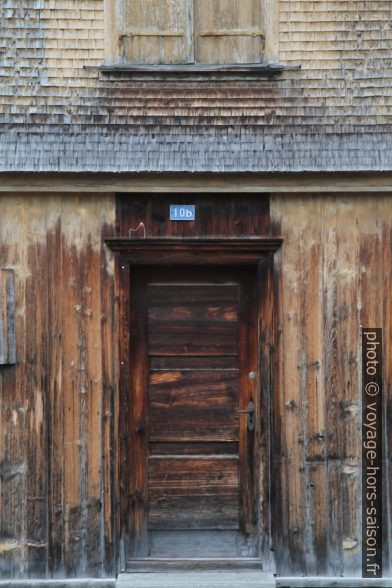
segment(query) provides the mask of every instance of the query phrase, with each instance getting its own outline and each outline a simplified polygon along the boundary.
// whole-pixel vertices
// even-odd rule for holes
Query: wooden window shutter
[[[195,58],[198,63],[234,64],[243,63],[258,63],[262,61],[263,57],[264,41],[262,23],[262,11],[261,0],[194,0],[195,20]]]
[[[122,49],[122,56],[125,62],[143,64],[173,64],[188,63],[193,61],[193,19],[192,0],[123,0],[122,7],[119,14],[120,45]]]

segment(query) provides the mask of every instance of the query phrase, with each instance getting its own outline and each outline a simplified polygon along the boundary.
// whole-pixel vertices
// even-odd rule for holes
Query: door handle
[[[247,409],[238,409],[238,413],[247,413],[248,417],[248,429],[249,431],[253,431],[255,427],[255,405],[253,401],[249,401]]]

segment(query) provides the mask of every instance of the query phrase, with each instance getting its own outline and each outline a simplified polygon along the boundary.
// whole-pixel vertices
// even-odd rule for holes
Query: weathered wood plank
[[[0,503],[1,531],[0,542],[2,553],[0,560],[0,573],[6,577],[16,577],[27,573],[26,546],[26,452],[25,381],[23,364],[18,363],[14,366],[0,366],[0,412],[1,416],[0,437]],[[7,267],[25,275],[26,246],[25,239],[26,234],[23,214],[24,198],[7,196],[0,198],[1,239],[0,244],[0,267]],[[22,310],[16,316],[15,327],[19,358],[24,357],[25,349],[25,281],[22,277],[15,282],[15,307]]]
[[[343,548],[341,478],[341,454],[340,450],[341,432],[338,423],[340,417],[339,408],[339,395],[337,341],[336,329],[337,325],[337,272],[338,238],[336,227],[337,207],[336,200],[326,196],[323,201],[322,218],[323,264],[323,312],[324,334],[324,384],[326,403],[327,450],[328,466],[328,519],[329,523],[327,531],[329,553],[328,570],[331,575],[341,575],[343,568]]]
[[[239,518],[238,495],[229,495],[217,493],[197,496],[190,495],[173,497],[169,496],[149,497],[149,529],[156,530],[225,529],[239,530]],[[204,544],[204,554],[209,553],[207,544]]]
[[[131,549],[130,540],[133,525],[132,512],[132,498],[129,491],[131,480],[130,468],[134,465],[131,461],[132,452],[129,446],[129,439],[131,428],[131,415],[129,398],[130,390],[129,384],[130,380],[129,346],[131,334],[133,337],[133,328],[130,324],[129,286],[130,282],[130,266],[123,264],[122,259],[117,256],[115,278],[116,282],[115,287],[118,294],[118,325],[119,347],[119,399],[115,406],[115,420],[118,424],[118,438],[116,446],[118,453],[115,462],[115,488],[120,492],[120,507],[115,512],[115,524],[118,530],[118,539],[121,550],[119,557],[120,561],[125,561],[125,552]]]
[[[267,546],[262,542],[262,550],[268,549],[270,568],[274,573],[277,569],[281,575],[288,569],[289,551],[286,546],[288,530],[286,522],[288,506],[286,500],[286,491],[287,483],[285,465],[285,448],[283,432],[283,423],[285,415],[284,396],[285,375],[284,364],[284,323],[285,315],[283,305],[283,270],[282,265],[283,247],[274,254],[274,272],[270,279],[273,285],[270,295],[273,300],[273,314],[269,313],[270,321],[272,317],[273,336],[270,349],[272,357],[268,356],[268,367],[270,371],[270,396],[269,401],[271,432],[270,441],[270,470],[271,474],[270,495],[270,516],[268,522],[271,526],[271,531],[267,541]],[[274,237],[283,235],[285,230],[282,197],[271,195],[270,199],[271,233]],[[268,333],[263,333],[260,344],[261,350],[261,378],[265,370],[264,364],[266,353],[264,347],[264,338]],[[262,409],[268,399],[262,395],[261,403]],[[262,264],[258,270],[265,274],[265,270]],[[268,303],[266,307],[268,313]],[[264,524],[264,515],[262,519]]]
[[[239,477],[237,457],[223,457],[216,459],[197,456],[193,458],[163,457],[149,457],[149,495],[157,498],[164,496],[183,496],[187,495],[202,496],[212,493],[225,495],[235,495],[238,491]]]
[[[281,474],[282,486],[281,506],[284,525],[287,529],[282,529],[284,536],[284,553],[280,554],[282,561],[279,566],[280,574],[286,569],[297,575],[306,568],[306,557],[305,548],[306,544],[304,523],[306,488],[303,440],[305,435],[302,391],[301,380],[303,357],[306,350],[301,339],[301,322],[302,302],[300,298],[301,270],[298,246],[302,241],[306,224],[306,216],[298,214],[298,210],[303,210],[305,203],[304,198],[296,202],[290,198],[280,200],[281,209],[277,211],[283,238],[286,245],[282,251],[282,349],[283,375],[281,405],[280,409],[282,442],[281,450],[282,468]]]
[[[224,455],[238,455],[238,443],[234,442],[222,442],[210,441],[206,442],[202,441],[190,442],[153,442],[150,438],[149,448],[150,456],[165,455],[177,456],[186,455],[200,455],[198,456],[211,455],[217,456]]]
[[[262,27],[262,2],[258,0],[243,0],[239,2],[231,0],[216,0],[213,5],[207,0],[194,0],[195,6],[195,57],[197,62],[204,63],[257,63],[263,60],[264,37]]]
[[[238,293],[238,286],[232,285],[215,285],[205,284],[201,286],[193,284],[157,285],[153,284],[148,287],[149,354],[161,356],[168,355],[236,355],[238,351],[237,343]]]
[[[189,370],[187,371],[167,371],[151,373],[149,379],[149,399],[151,408],[162,409],[169,407],[193,408],[201,407],[236,409],[238,400],[238,377],[236,371],[213,370]]]
[[[131,294],[129,330],[131,330],[129,343],[130,389],[129,407],[130,431],[128,440],[131,464],[129,487],[129,492],[131,496],[131,513],[125,513],[126,517],[132,516],[131,557],[148,556],[148,533],[147,529],[148,511],[148,471],[147,467],[148,449],[148,436],[147,421],[148,399],[147,393],[148,385],[148,346],[147,315],[148,309],[146,296],[149,271],[143,270],[131,272],[130,290]]]
[[[178,356],[172,356],[160,357],[154,356],[150,358],[150,371],[153,372],[178,370],[179,371],[189,370],[190,371],[203,369],[208,370],[229,370],[238,371],[238,357],[234,356],[193,356],[195,357],[188,356],[184,357]]]
[[[211,441],[234,440],[238,439],[238,379],[235,372],[209,371],[192,371],[185,372],[164,372],[154,373],[150,376],[149,395],[149,434],[150,441]]]
[[[119,455],[118,418],[116,399],[118,404],[119,359],[117,342],[113,333],[119,333],[117,310],[115,303],[114,263],[113,254],[104,244],[104,238],[114,235],[115,205],[115,196],[109,194],[101,213],[101,329],[102,343],[101,350],[102,372],[102,463],[100,495],[102,496],[102,512],[101,517],[103,534],[100,538],[103,544],[102,565],[105,575],[111,575],[116,567],[116,561],[118,557],[118,528],[115,518],[115,500],[116,496],[115,473],[115,455]]]
[[[383,461],[384,475],[383,491],[384,503],[383,521],[387,523],[383,525],[383,543],[384,547],[383,562],[385,569],[384,575],[392,576],[392,472],[391,461],[388,457],[392,455],[392,429],[389,425],[392,421],[392,386],[388,384],[392,379],[392,298],[390,285],[392,281],[392,266],[391,262],[392,240],[392,224],[391,201],[389,196],[381,198],[380,209],[380,214],[382,225],[382,285],[383,307],[383,363],[384,367],[383,412],[384,416],[383,425],[383,445],[384,457]]]
[[[105,196],[93,199],[67,198],[46,194],[18,199],[3,196],[0,203],[1,231],[5,241],[0,246],[0,265],[13,269],[16,275],[16,331],[21,360],[15,366],[3,367],[0,373],[0,389],[1,415],[8,415],[9,427],[0,426],[0,473],[3,497],[7,500],[0,504],[2,536],[0,548],[5,555],[1,559],[1,569],[7,576],[85,573],[100,575],[104,564],[113,570],[113,531],[105,535],[112,561],[103,557],[105,527],[101,522],[101,453],[108,451],[107,463],[113,464],[111,456],[112,439],[104,448],[101,444],[101,299],[100,280],[102,211],[108,211],[114,218],[114,200]],[[113,323],[109,323],[108,339],[112,340]],[[106,517],[112,518],[113,509],[110,504]],[[113,361],[113,355],[109,353],[108,362]],[[5,385],[8,395],[2,396]],[[114,422],[109,414],[110,428]],[[112,274],[107,281],[114,283]]]
[[[239,482],[238,461],[236,457],[232,458],[223,457],[218,459],[210,459],[196,456],[192,459],[188,457],[179,458],[169,457],[149,457],[149,529],[185,529],[208,528],[213,529],[226,528],[239,529],[239,513],[238,500]]]
[[[29,206],[29,213],[26,217],[27,247],[27,260],[28,276],[26,280],[25,301],[26,322],[25,345],[25,364],[26,386],[24,391],[26,416],[26,503],[26,556],[29,575],[44,576],[46,572],[48,559],[48,532],[47,509],[48,481],[47,439],[48,433],[48,374],[49,352],[48,329],[48,259],[46,233],[47,229],[46,207],[40,197],[30,197]]]
[[[315,575],[327,567],[327,531],[328,521],[325,509],[319,509],[327,488],[326,441],[326,404],[324,386],[323,345],[323,314],[320,305],[323,291],[322,252],[322,198],[318,197],[306,199],[306,219],[304,219],[303,230],[306,237],[300,242],[299,261],[301,267],[300,296],[302,300],[300,332],[301,340],[304,351],[300,368],[301,378],[301,393],[305,411],[303,427],[305,432],[303,443],[305,455],[306,519],[306,570],[309,575]],[[317,517],[317,528],[314,522]],[[318,466],[312,466],[316,462]]]
[[[85,377],[81,428],[85,433],[84,447],[85,455],[81,463],[84,488],[83,504],[85,504],[83,513],[85,530],[83,539],[85,552],[85,574],[88,570],[94,576],[101,575],[103,555],[102,550],[103,543],[101,535],[102,529],[102,503],[101,478],[103,432],[102,407],[102,323],[101,290],[102,286],[101,277],[101,221],[102,202],[98,200],[89,200],[88,215],[84,220],[83,229],[85,242],[83,260],[83,287],[81,295],[81,313],[86,349],[84,358],[85,364]]]
[[[269,255],[268,259],[258,265],[257,272],[257,294],[259,310],[258,322],[260,363],[259,385],[260,395],[259,422],[256,427],[259,439],[259,447],[256,451],[259,461],[259,491],[254,501],[258,503],[259,549],[260,557],[263,561],[263,567],[265,571],[275,572],[276,565],[274,560],[276,545],[273,535],[275,529],[278,536],[281,532],[281,512],[275,514],[275,507],[279,503],[280,489],[280,482],[276,462],[280,460],[280,451],[276,442],[280,425],[277,417],[280,404],[280,394],[278,374],[279,364],[279,357],[278,352],[281,314],[280,303],[280,297],[281,293],[278,286],[275,282],[274,256]]]
[[[148,289],[149,309],[148,313],[151,324],[169,321],[184,321],[188,320],[203,321],[207,324],[219,321],[234,323],[238,320],[238,285],[223,285],[199,284],[185,285],[179,284],[171,285],[162,285],[152,283]]]
[[[384,259],[383,250],[383,223],[392,218],[391,205],[385,209],[380,206],[380,199],[373,203],[370,198],[361,202],[358,221],[360,229],[359,258],[359,272],[358,289],[360,298],[359,324],[364,328],[375,328],[383,326],[383,307],[384,303],[383,282]],[[357,492],[361,492],[361,482],[359,481]],[[385,500],[383,496],[383,509],[385,509]],[[359,401],[361,407],[361,395]],[[360,411],[359,420],[362,415]],[[362,378],[359,378],[362,383]],[[389,267],[391,262],[390,258]]]
[[[182,571],[186,572],[205,571],[226,571],[231,570],[237,573],[241,570],[258,570],[259,573],[262,569],[262,561],[258,558],[235,557],[226,559],[222,558],[180,559],[165,559],[159,558],[135,559],[127,561],[127,570],[130,572],[139,572],[144,573],[149,572]]]
[[[328,567],[328,544],[327,533],[329,521],[328,516],[328,468],[326,460],[312,461],[308,466],[307,471],[307,499],[309,507],[309,514],[306,523],[310,537],[312,553],[311,556],[311,561],[307,567],[307,574],[314,574],[313,570],[320,574],[324,574]]]
[[[50,192],[91,193],[99,194],[110,192],[139,194],[140,202],[150,194],[160,194],[163,199],[168,192],[176,195],[176,199],[196,192],[200,195],[211,194],[215,201],[224,192],[226,197],[234,192],[243,196],[235,199],[239,202],[253,193],[263,194],[270,193],[276,194],[291,193],[301,196],[305,193],[365,193],[378,194],[391,192],[392,178],[390,172],[381,172],[377,174],[370,172],[319,172],[256,173],[248,174],[233,172],[229,174],[203,173],[155,173],[103,173],[97,172],[93,174],[81,173],[63,173],[55,176],[51,173],[34,174],[26,172],[22,175],[13,173],[2,174],[2,181],[0,185],[0,192],[28,193],[32,191],[44,193]],[[254,215],[253,222],[260,223],[262,215]],[[256,235],[266,235],[265,231],[258,231]],[[135,212],[136,220],[140,217]],[[143,203],[142,212],[146,209]],[[274,4],[274,0],[267,1]],[[259,200],[264,199],[258,195]]]
[[[232,531],[209,531],[205,530],[201,531],[194,530],[192,531],[151,531],[151,557],[180,558],[190,558],[205,557],[206,545],[208,549],[209,557],[232,557],[237,555],[237,533]]]
[[[123,252],[125,260],[134,265],[151,265],[155,267],[158,255],[161,266],[193,266],[197,265],[220,266],[244,266],[257,265],[269,252],[274,251],[281,245],[281,239],[241,239],[234,244],[232,239],[216,240],[210,239],[174,240],[169,242],[165,239],[153,239],[146,241],[142,239],[121,238],[107,239],[106,243],[116,252]]]
[[[169,0],[130,0],[122,6],[121,15],[118,24],[120,36],[120,45],[122,49],[122,58],[129,63],[185,63],[189,61],[192,53],[191,32],[188,21],[188,16],[190,5],[189,0],[181,0],[174,3]]]
[[[16,349],[15,326],[15,278],[13,270],[7,269],[0,269],[0,365],[13,364],[16,362]]]
[[[63,433],[64,455],[64,568],[67,575],[77,575],[85,566],[83,560],[80,556],[81,546],[85,547],[85,509],[82,513],[82,502],[86,497],[85,479],[82,469],[86,453],[85,397],[86,387],[86,345],[81,302],[83,294],[85,234],[83,228],[83,212],[78,194],[71,198],[62,200],[61,218],[62,240],[62,264],[61,287],[63,292],[61,310],[63,353],[62,389],[64,399],[64,429]],[[87,556],[84,550],[83,557]]]
[[[61,208],[61,194],[50,198],[48,202],[48,225],[47,240],[48,262],[48,309],[50,358],[48,376],[49,387],[48,408],[48,426],[50,433],[48,440],[49,477],[48,518],[50,532],[49,537],[49,569],[51,574],[56,574],[58,570],[63,570],[65,545],[64,536],[65,531],[64,523],[64,430],[63,355],[62,303],[64,294],[62,287],[62,270],[63,266],[62,251]]]
[[[235,355],[237,354],[237,325],[221,321],[216,321],[206,327],[205,323],[198,323],[190,321],[169,321],[151,322],[149,326],[150,340],[150,346],[149,350],[151,355]]]
[[[239,523],[242,536],[251,542],[257,538],[257,503],[259,495],[258,479],[259,471],[258,439],[260,428],[259,414],[260,410],[259,386],[258,327],[258,318],[256,270],[255,269],[242,272],[240,284],[239,332],[238,337],[239,363],[240,368],[239,389],[239,410],[247,410],[251,401],[254,406],[254,427],[251,431],[248,426],[249,418],[248,413],[240,413],[239,424],[239,465],[240,489],[239,503],[240,519]],[[252,324],[257,328],[248,328]]]
[[[119,223],[117,236],[129,237],[129,228],[136,229],[142,221],[145,225],[147,238],[160,237],[207,238],[218,237],[222,238],[227,237],[231,238],[244,236],[251,237],[260,237],[269,235],[268,197],[257,195],[249,194],[241,198],[225,195],[214,194],[213,204],[214,208],[220,214],[211,214],[211,206],[209,200],[202,195],[194,194],[189,195],[177,194],[173,197],[171,193],[159,195],[118,195],[118,211]],[[169,204],[187,204],[196,205],[196,220],[189,222],[169,222]],[[133,235],[142,236],[143,230]]]
[[[168,407],[167,410],[152,410],[150,414],[150,438],[151,442],[179,442],[179,441],[192,443],[198,441],[208,441],[212,442],[219,441],[234,442],[238,441],[238,413],[231,408],[196,408],[192,409],[186,408],[172,408]]]
[[[361,462],[361,453],[360,408],[361,404],[360,349],[361,341],[359,329],[360,322],[359,309],[361,304],[359,286],[361,269],[359,261],[359,251],[361,235],[365,227],[359,211],[362,207],[357,197],[346,198],[343,194],[339,199],[336,220],[336,229],[338,238],[336,266],[337,282],[336,312],[337,369],[339,419],[335,424],[340,442],[343,558],[344,575],[356,575],[361,567],[361,492],[359,481]],[[347,235],[347,226],[350,226],[350,231]]]

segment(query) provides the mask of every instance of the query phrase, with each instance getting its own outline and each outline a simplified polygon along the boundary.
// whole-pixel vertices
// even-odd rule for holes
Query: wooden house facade
[[[392,583],[392,387],[392,163],[391,4],[381,0],[25,0],[5,0],[0,7],[1,44],[0,59],[0,582],[19,581],[93,578],[110,587],[120,572],[188,565],[259,567],[274,575],[277,586],[338,585],[352,578],[362,586],[363,515],[362,510],[363,370],[361,328],[382,329],[382,454],[381,503],[383,576],[378,585]]]

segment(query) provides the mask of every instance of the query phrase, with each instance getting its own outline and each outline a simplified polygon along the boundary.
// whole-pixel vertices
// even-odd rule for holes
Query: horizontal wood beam
[[[177,64],[126,64],[120,63],[108,64],[104,64],[100,66],[84,66],[84,69],[97,70],[103,73],[114,74],[131,74],[135,73],[140,74],[159,74],[166,73],[184,75],[193,74],[197,75],[210,74],[238,74],[262,76],[271,76],[280,74],[284,71],[288,71],[297,70],[301,68],[300,64],[294,65],[286,65],[278,63],[262,63],[256,64],[249,64],[245,63],[241,64],[230,63],[226,64],[204,64],[199,63]],[[211,36],[209,33],[203,36]]]
[[[121,253],[121,259],[130,263],[139,265],[170,264],[227,264],[254,265],[265,259],[267,254],[277,250],[282,243],[281,239],[165,239],[143,239],[109,238],[104,241],[113,251]]]
[[[371,172],[366,173],[324,173],[250,174],[240,173],[226,174],[146,173],[121,173],[6,173],[0,174],[0,192],[91,192],[176,193],[190,193],[194,192],[205,193],[245,193],[249,192],[270,193],[310,193],[327,192],[331,193],[352,192],[356,193],[379,192],[392,192],[392,172]]]

